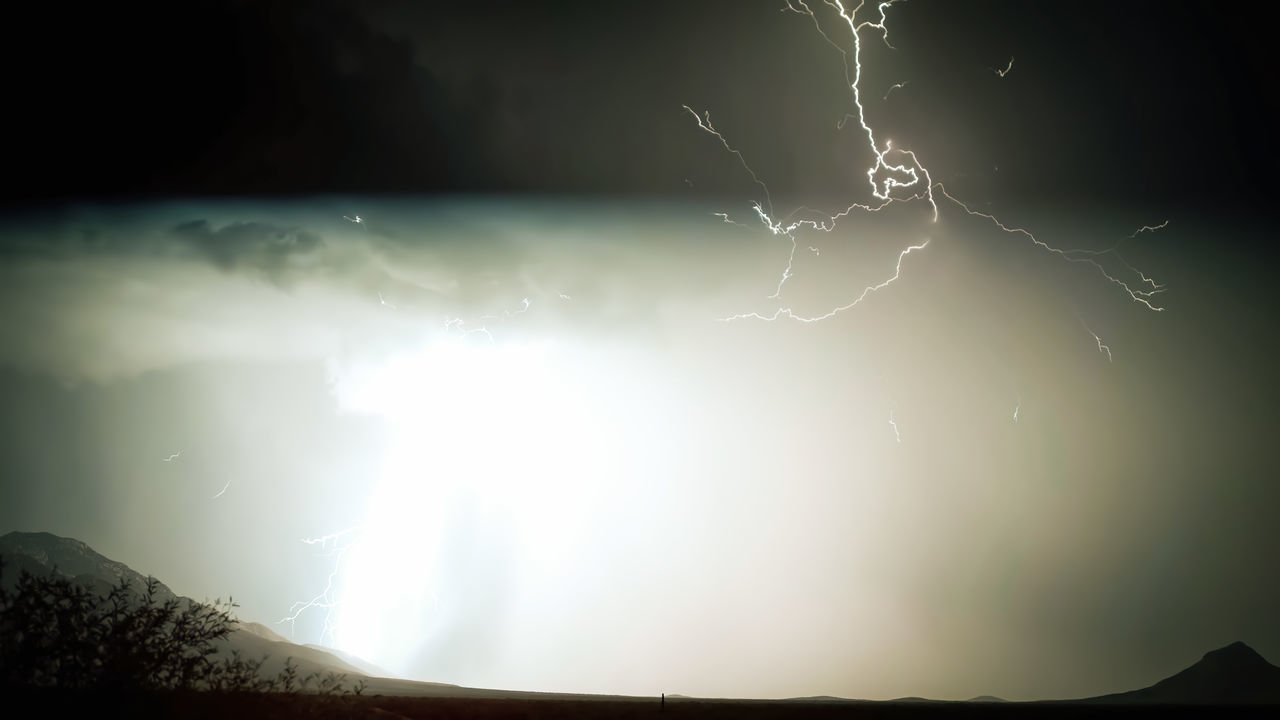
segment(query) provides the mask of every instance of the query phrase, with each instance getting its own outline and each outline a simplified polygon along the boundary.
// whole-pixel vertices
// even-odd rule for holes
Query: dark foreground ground
[[[487,699],[469,698],[362,696],[325,697],[293,694],[160,693],[143,695],[81,694],[40,691],[9,692],[5,706],[27,708],[25,716],[81,717],[246,718],[365,718],[387,720],[406,718],[467,719],[514,718],[537,720],[544,718],[617,718],[674,718],[766,720],[776,718],[1011,718],[1247,717],[1280,718],[1280,706],[1118,706],[1042,703],[886,703],[847,701],[765,701],[668,699],[663,707],[658,699],[610,698]]]

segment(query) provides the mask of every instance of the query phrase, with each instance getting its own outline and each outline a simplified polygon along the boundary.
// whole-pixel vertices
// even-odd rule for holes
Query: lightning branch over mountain
[[[277,621],[278,624],[288,623],[292,634],[298,619],[306,612],[313,609],[324,611],[323,627],[319,642],[324,643],[326,637],[332,639],[336,626],[333,616],[333,610],[341,606],[335,586],[336,581],[340,574],[345,553],[364,528],[364,525],[356,525],[340,531],[313,538],[304,538],[300,541],[308,545],[319,545],[324,554],[336,556],[332,569],[328,576],[324,589],[309,600],[297,601],[290,608],[286,616]]]

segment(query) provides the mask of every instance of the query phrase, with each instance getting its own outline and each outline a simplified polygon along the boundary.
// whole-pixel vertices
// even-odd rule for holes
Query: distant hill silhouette
[[[404,680],[386,676],[386,672],[365,661],[338,650],[290,642],[265,625],[240,620],[218,652],[223,657],[236,650],[247,659],[269,658],[259,670],[265,677],[275,677],[283,668],[286,658],[292,658],[301,678],[312,673],[326,674],[332,672],[347,675],[350,681],[360,679],[366,682],[366,693],[393,696],[428,696],[465,698],[526,698],[611,697],[470,688],[444,683]],[[123,579],[128,579],[134,589],[144,589],[148,578],[124,564],[101,555],[84,542],[44,532],[11,532],[0,537],[0,560],[4,561],[0,582],[6,589],[15,587],[22,569],[38,576],[57,574],[105,595]],[[162,584],[157,587],[158,600],[176,599],[191,602]]]
[[[1270,663],[1242,641],[1206,653],[1201,660],[1182,671],[1147,688],[1085,699],[1051,702],[1046,704],[1160,705],[1280,705],[1280,668]],[[585,695],[496,690],[378,677],[383,672],[360,659],[326,648],[294,644],[260,623],[240,621],[221,652],[236,650],[249,659],[269,655],[272,659],[261,668],[266,675],[278,673],[286,657],[293,657],[301,674],[332,671],[368,680],[368,692],[392,696],[428,696],[458,698],[548,699],[591,698],[601,701],[618,696]],[[106,558],[81,541],[46,533],[12,532],[0,537],[0,556],[4,564],[0,583],[12,589],[22,569],[40,576],[57,573],[105,593],[125,578],[136,588],[144,587],[148,578],[122,563]],[[864,703],[870,702],[824,695],[778,701],[821,704]],[[917,697],[901,697],[888,703],[949,706],[963,704]],[[975,703],[1005,703],[1009,702],[995,696],[981,695],[964,702]],[[182,598],[165,586],[158,585],[159,599]],[[667,699],[691,699],[684,695],[668,694]],[[1007,703],[1012,707],[1029,704]]]
[[[1147,688],[1086,699],[1080,702],[1106,704],[1190,704],[1213,705],[1252,704],[1280,704],[1280,668],[1270,663],[1245,643],[1238,641],[1219,649],[1206,653],[1201,660],[1186,669]]]
[[[39,576],[51,574],[56,567],[57,574],[105,593],[126,579],[136,591],[146,587],[147,578],[126,565],[102,556],[84,542],[43,532],[12,532],[0,537],[0,555],[5,563],[0,578],[0,584],[9,589],[15,588],[20,573],[24,570]],[[166,586],[160,583],[157,587],[157,599],[163,601],[178,596]]]
[[[38,576],[57,574],[105,595],[122,580],[128,580],[134,590],[144,589],[148,578],[123,563],[106,558],[81,541],[44,532],[12,532],[0,537],[0,559],[4,560],[0,583],[11,589],[16,586],[20,572],[24,570]],[[315,672],[323,674],[334,672],[356,678],[372,674],[324,649],[294,644],[259,623],[237,622],[235,628],[219,649],[219,655],[229,655],[233,650],[250,659],[268,657],[261,670],[264,675],[273,676],[283,668],[286,658],[292,658],[303,676]],[[189,598],[179,596],[162,583],[157,588],[157,599],[162,601],[174,598],[190,602]]]

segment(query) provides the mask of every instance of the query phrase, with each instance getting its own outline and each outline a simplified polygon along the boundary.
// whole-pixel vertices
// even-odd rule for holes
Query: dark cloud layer
[[[171,229],[177,241],[189,243],[222,270],[252,269],[259,271],[273,281],[280,283],[294,258],[304,257],[314,252],[322,243],[318,235],[304,230],[282,228],[259,222],[238,222],[215,228],[207,219],[185,221]]]

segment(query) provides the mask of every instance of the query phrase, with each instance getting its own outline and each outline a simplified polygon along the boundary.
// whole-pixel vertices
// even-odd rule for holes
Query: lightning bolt
[[[1153,297],[1164,290],[1164,286],[1157,283],[1135,269],[1120,257],[1114,248],[1102,251],[1080,250],[1065,250],[1050,245],[1039,239],[1029,231],[1023,228],[1007,226],[993,215],[975,210],[948,193],[942,183],[938,183],[936,187],[942,195],[954,203],[970,215],[984,218],[1004,232],[1023,236],[1036,246],[1069,262],[1086,264],[1092,267],[1105,279],[1123,289],[1133,301],[1141,304],[1153,311],[1164,311],[1163,307],[1155,305],[1152,301]],[[1137,288],[1114,275],[1095,258],[1104,255],[1112,255],[1118,258],[1125,267],[1139,276],[1146,289]]]
[[[724,223],[736,225],[740,227],[747,228],[749,229],[749,226],[731,219],[726,212],[717,212],[712,215],[721,218]]]
[[[805,323],[812,323],[828,319],[839,313],[854,308],[871,294],[888,286],[900,278],[903,259],[912,252],[922,250],[929,244],[927,240],[922,243],[908,247],[899,253],[895,273],[887,279],[875,285],[867,286],[860,295],[850,302],[844,305],[836,307],[823,314],[814,316],[806,316],[798,314],[788,307],[781,307],[770,315],[762,315],[755,312],[745,313],[719,319],[723,322],[750,318],[767,321],[774,321],[781,317],[785,317]]]
[[[1019,419],[1019,416],[1021,404],[1020,397],[1015,406],[1013,413],[1013,422],[1017,423]]]
[[[862,31],[874,30],[891,50],[885,13],[897,0],[888,0],[875,5],[876,17],[859,21],[858,14],[867,3],[863,0],[850,13],[842,0],[824,0],[825,4],[836,11],[853,43],[851,52],[830,36],[806,0],[787,0],[783,10],[810,17],[819,35],[841,54],[855,111],[846,115],[837,126],[843,128],[847,120],[855,118],[875,159],[865,171],[875,202],[850,204],[844,211],[826,216],[803,207],[784,219],[776,220],[769,188],[744,157],[711,122],[709,110],[699,114],[687,105],[682,106],[696,121],[699,129],[715,137],[726,150],[734,155],[754,183],[761,188],[762,198],[751,205],[758,219],[772,235],[785,237],[789,244],[787,259],[774,289],[767,299],[780,301],[786,284],[793,276],[799,243],[795,234],[801,231],[832,232],[840,219],[857,210],[875,213],[892,203],[927,199],[935,223],[940,215],[935,191],[970,215],[984,218],[1006,233],[1020,235],[1039,248],[1072,263],[1086,265],[1126,293],[1131,300],[1153,311],[1165,310],[1154,299],[1165,287],[1133,267],[1113,248],[1102,251],[1059,248],[1042,241],[1027,229],[1007,226],[993,215],[975,210],[949,193],[941,182],[933,183],[928,170],[911,150],[895,149],[889,139],[880,143],[866,118],[860,88],[862,73]],[[880,283],[869,286],[853,300],[824,313],[806,316],[783,304],[771,313],[750,312],[733,315],[720,320],[751,319],[769,321],[786,318],[808,323],[826,319],[858,305],[870,293],[888,286],[900,277],[904,256],[926,247],[928,241],[907,247],[899,254],[893,275]],[[1101,260],[1114,259],[1124,271],[1109,269]],[[721,212],[714,214],[726,223],[744,225]],[[1013,57],[1004,70],[995,71],[1002,77],[1012,69]],[[794,220],[803,211],[814,214]]]
[[[165,462],[171,462],[181,456],[182,452],[180,449],[178,452],[170,455],[162,459]]]
[[[1007,65],[1003,70],[999,69],[992,68],[992,71],[1000,77],[1003,78],[1011,71],[1015,58],[1011,57]]]
[[[789,244],[787,262],[769,299],[780,300],[785,284],[793,276],[796,253],[799,247],[795,232],[803,229],[830,232],[841,218],[857,210],[876,212],[893,202],[926,198],[931,206],[935,223],[938,216],[938,208],[932,193],[932,182],[927,169],[921,164],[913,151],[894,149],[891,141],[879,142],[866,119],[861,99],[861,31],[876,30],[887,47],[891,48],[885,18],[886,11],[896,0],[888,0],[877,5],[879,19],[859,21],[855,17],[864,5],[863,1],[849,13],[841,0],[826,0],[847,26],[853,45],[852,54],[829,36],[805,0],[787,0],[785,9],[810,17],[820,35],[841,54],[856,113],[849,114],[837,125],[841,128],[850,117],[856,119],[865,136],[874,160],[865,173],[876,203],[853,203],[841,212],[818,219],[775,219],[772,198],[767,185],[750,166],[746,159],[711,122],[709,110],[700,114],[687,105],[682,106],[695,120],[699,129],[715,137],[726,150],[737,157],[742,167],[762,192],[762,199],[752,206],[759,221],[774,235],[786,237]],[[754,312],[732,316],[723,320],[747,319],[774,320],[783,317],[809,322],[825,319],[857,305],[870,293],[887,286],[900,276],[902,260],[908,253],[925,248],[927,242],[907,247],[899,255],[894,275],[881,283],[869,286],[855,299],[824,314],[809,316],[801,315],[785,305],[768,315]],[[725,213],[716,213],[723,221],[738,224]],[[894,192],[911,189],[911,194],[905,197]],[[892,152],[903,161],[888,159]],[[849,67],[852,58],[852,77]]]
[[[884,96],[883,99],[887,101],[888,97],[893,91],[897,89],[901,89],[905,88],[909,81],[904,81],[895,84],[889,87]]]
[[[521,302],[521,309],[513,311],[508,309],[504,309],[501,315],[491,314],[487,314],[480,317],[480,320],[500,320],[524,313],[528,311],[531,305],[530,298],[524,297]]]
[[[700,115],[687,105],[682,105],[683,109],[692,116],[700,129],[717,138],[726,150],[737,157],[741,165],[751,178],[761,189],[764,194],[765,203],[772,209],[772,201],[767,185],[757,176],[755,172],[747,163],[741,152],[731,146],[721,133],[711,123],[709,110]],[[725,213],[716,213],[726,222],[732,222]]]
[[[221,490],[210,498],[212,499],[216,499],[220,497],[228,490],[232,480],[228,480],[227,482]]]
[[[1143,226],[1136,230],[1129,237],[1131,239],[1144,232],[1155,232],[1169,225],[1170,220],[1167,220],[1155,226]]]
[[[320,544],[323,550],[331,543],[337,544],[338,541],[347,536],[363,530],[363,525],[356,525],[340,531],[326,535],[313,538],[305,538],[301,540],[304,544],[313,545]]]
[[[897,423],[895,422],[893,410],[891,409],[889,413],[888,423],[892,428],[897,443],[901,445],[901,437]]]
[[[323,627],[320,638],[322,645],[326,636],[332,638],[336,628],[333,619],[333,610],[341,606],[341,602],[335,595],[335,582],[341,571],[343,558],[350,545],[351,539],[344,543],[343,540],[362,531],[364,525],[356,525],[334,533],[314,538],[304,538],[301,542],[310,545],[320,545],[321,550],[337,556],[333,568],[329,574],[324,589],[309,600],[294,602],[286,616],[277,621],[277,624],[289,623],[291,639],[297,621],[301,615],[309,610],[317,609],[325,611]]]
[[[359,215],[352,216],[348,216],[344,215],[343,219],[349,222],[356,224],[364,224],[365,220]]]
[[[461,317],[454,317],[451,318],[446,316],[444,323],[444,327],[446,331],[458,331],[463,337],[473,334],[479,334],[485,336],[491,344],[496,341],[489,329],[485,326],[474,328],[467,328],[466,323]]]
[[[1112,362],[1112,355],[1111,350],[1108,345],[1104,344],[1100,337],[1087,326],[1081,317],[1080,321],[1085,330],[1092,336],[1096,343],[1099,352],[1105,355],[1109,362]]]
[[[467,321],[460,317],[452,317],[446,316],[444,322],[444,328],[446,332],[453,331],[459,332],[464,337],[471,334],[479,334],[485,336],[491,344],[496,341],[487,324],[483,324],[478,327],[467,327]],[[505,322],[513,317],[528,312],[532,305],[530,297],[524,297],[521,302],[520,309],[516,310],[505,309],[499,314],[492,313],[483,315],[478,318],[479,322],[492,321]],[[564,300],[571,300],[571,297],[561,293],[560,297]]]

